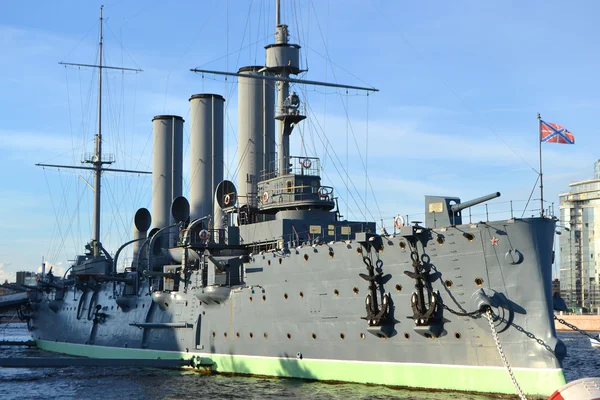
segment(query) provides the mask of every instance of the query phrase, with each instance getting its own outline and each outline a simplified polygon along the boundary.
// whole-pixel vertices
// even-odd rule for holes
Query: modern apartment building
[[[557,230],[561,233],[558,243],[560,247],[560,276],[561,294],[570,308],[584,308],[595,313],[600,305],[600,297],[599,286],[600,282],[598,260],[600,256],[600,159],[594,163],[594,179],[571,183],[569,193],[559,194],[560,206],[560,220]]]

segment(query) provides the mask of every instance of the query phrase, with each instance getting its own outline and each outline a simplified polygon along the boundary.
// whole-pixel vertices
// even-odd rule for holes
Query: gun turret
[[[453,213],[457,213],[464,209],[471,207],[484,202],[501,196],[501,192],[496,192],[491,194],[474,199],[466,202],[462,203],[455,204],[450,207],[450,209]]]
[[[430,196],[425,196],[425,204],[426,224],[428,227],[435,228],[458,225],[462,224],[462,218],[461,211],[465,209],[479,204],[498,197],[501,195],[499,191],[491,194],[462,203],[461,204],[460,198],[452,197]]]

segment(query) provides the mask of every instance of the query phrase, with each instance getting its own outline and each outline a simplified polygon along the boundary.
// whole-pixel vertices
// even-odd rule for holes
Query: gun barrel
[[[470,207],[484,202],[495,198],[500,197],[501,193],[500,192],[496,192],[491,194],[474,199],[463,203],[456,204],[452,206],[451,205],[451,210],[454,214],[462,210]]]

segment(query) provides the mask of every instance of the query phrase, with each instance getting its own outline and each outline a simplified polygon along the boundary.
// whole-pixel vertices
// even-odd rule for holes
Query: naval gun
[[[501,196],[500,191],[465,202],[461,203],[460,198],[455,197],[425,196],[425,205],[426,225],[433,228],[458,225],[462,224],[462,210],[466,209]]]

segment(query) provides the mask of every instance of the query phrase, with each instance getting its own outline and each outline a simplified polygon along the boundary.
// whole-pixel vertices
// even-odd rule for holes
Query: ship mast
[[[101,178],[103,161],[102,158],[102,136],[101,132],[102,126],[102,76],[103,64],[102,66],[103,56],[103,6],[100,9],[99,47],[98,82],[98,98],[97,133],[95,137],[95,153],[91,161],[86,159],[86,162],[91,162],[94,167],[94,176],[95,180],[94,189],[94,232],[92,240],[93,248],[93,255],[98,257],[100,244],[100,218],[101,196]]]
[[[289,175],[290,149],[289,141],[291,133],[295,126],[306,117],[298,95],[294,92],[290,93],[290,83],[295,83],[375,92],[379,90],[372,87],[363,87],[291,78],[290,75],[297,75],[305,70],[300,69],[300,59],[299,54],[300,46],[289,42],[288,26],[281,23],[280,0],[275,1],[275,20],[276,24],[275,43],[266,46],[266,64],[264,68],[265,74],[258,74],[236,73],[202,69],[197,68],[191,69],[192,72],[248,78],[269,81],[277,82],[277,108],[275,118],[278,122],[277,164],[278,176]]]
[[[39,163],[35,166],[76,169],[83,170],[91,170],[94,174],[94,212],[93,235],[91,243],[94,257],[100,256],[102,246],[100,241],[101,229],[101,176],[103,171],[118,172],[124,172],[142,174],[151,174],[150,172],[105,168],[104,164],[111,165],[114,161],[113,157],[102,159],[102,74],[104,69],[109,69],[127,71],[142,72],[141,69],[126,68],[109,66],[103,65],[103,6],[100,7],[99,48],[99,63],[96,65],[60,62],[59,64],[67,66],[72,66],[98,68],[97,121],[97,132],[95,136],[95,148],[93,154],[84,156],[82,163],[91,164],[91,167],[79,166],[73,166]]]

